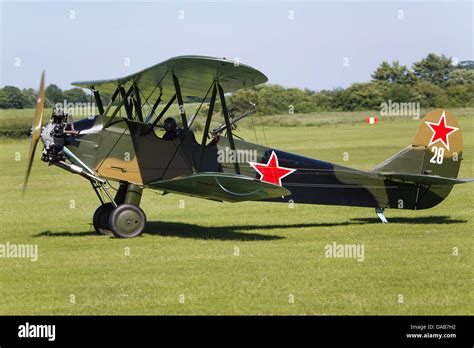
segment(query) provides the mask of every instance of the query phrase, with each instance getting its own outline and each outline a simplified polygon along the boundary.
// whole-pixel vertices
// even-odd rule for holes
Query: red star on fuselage
[[[436,142],[441,141],[449,151],[450,150],[449,145],[449,140],[448,136],[452,133],[458,130],[459,128],[447,126],[446,123],[446,116],[444,110],[439,121],[437,124],[432,122],[424,121],[430,128],[433,132],[432,137],[428,146],[430,146]]]
[[[266,164],[257,163],[249,162],[249,163],[260,175],[260,180],[271,183],[277,185],[282,186],[281,179],[293,173],[297,169],[290,168],[280,167],[278,162],[278,158],[273,150],[270,158]]]

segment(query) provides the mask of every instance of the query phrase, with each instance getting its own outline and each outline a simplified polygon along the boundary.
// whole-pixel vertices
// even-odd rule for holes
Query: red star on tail
[[[438,124],[426,121],[424,122],[429,126],[433,132],[432,137],[428,146],[430,146],[436,142],[441,141],[449,151],[450,150],[449,145],[449,140],[448,136],[452,133],[458,130],[459,128],[447,126],[446,123],[446,117],[444,110],[438,123]]]
[[[296,169],[281,167],[279,166],[278,159],[274,151],[272,151],[270,158],[267,163],[268,164],[264,164],[249,162],[249,163],[260,175],[260,180],[271,183],[277,185],[282,186],[281,179],[293,173]]]

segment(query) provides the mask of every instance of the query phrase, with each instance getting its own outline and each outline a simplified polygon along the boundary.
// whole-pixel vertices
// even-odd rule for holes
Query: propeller
[[[35,113],[30,134],[30,143],[27,169],[23,186],[22,195],[25,193],[34,158],[35,152],[41,133],[42,120],[44,108],[45,93],[44,92],[44,81],[45,73],[43,70],[41,77],[38,97],[36,107]]]

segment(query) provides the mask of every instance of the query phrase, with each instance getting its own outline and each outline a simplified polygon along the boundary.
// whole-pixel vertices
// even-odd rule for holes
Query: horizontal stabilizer
[[[466,183],[474,181],[474,178],[465,178],[461,179],[444,177],[433,175],[416,174],[404,173],[380,173],[376,174],[389,180],[428,185],[450,185]]]
[[[197,197],[229,202],[252,201],[286,196],[292,194],[289,190],[283,187],[255,179],[247,176],[241,175],[221,173],[199,173],[193,175],[177,177],[169,180],[163,180],[151,183],[148,186],[156,189],[193,196]]]

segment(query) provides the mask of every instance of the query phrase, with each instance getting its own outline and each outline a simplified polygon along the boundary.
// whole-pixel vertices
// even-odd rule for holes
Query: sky
[[[408,66],[432,52],[453,57],[456,61],[473,60],[473,1],[424,1],[418,2],[396,1],[240,1],[236,0],[224,1],[26,1],[0,0],[0,86],[13,85],[23,88],[37,88],[41,71],[46,68],[47,84],[54,83],[66,90],[72,81],[114,78],[130,74],[174,56],[185,55],[203,55],[236,59],[260,70],[268,76],[270,83],[315,90],[346,87],[355,82],[370,81],[370,75],[382,61],[397,61]]]

